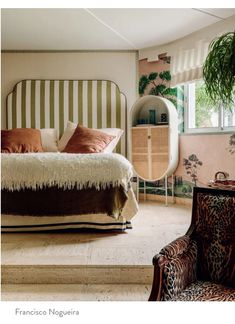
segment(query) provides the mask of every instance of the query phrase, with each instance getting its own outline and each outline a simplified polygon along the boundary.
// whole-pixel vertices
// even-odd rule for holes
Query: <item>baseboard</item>
[[[140,201],[151,201],[164,202],[165,204],[165,196],[161,195],[149,194],[144,195],[143,193],[140,193],[139,196]],[[175,197],[168,196],[168,203],[171,204],[175,203],[181,205],[190,206],[191,208],[192,204],[192,199],[185,198]]]

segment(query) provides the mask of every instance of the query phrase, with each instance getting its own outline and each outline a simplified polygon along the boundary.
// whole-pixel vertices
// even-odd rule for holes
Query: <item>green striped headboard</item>
[[[7,97],[7,129],[16,128],[56,128],[59,132],[59,136],[61,136],[69,120],[90,128],[107,128],[114,127],[124,129],[124,134],[115,151],[126,156],[126,99],[125,95],[121,93],[117,85],[111,81],[99,80],[23,80],[16,84],[13,90]]]

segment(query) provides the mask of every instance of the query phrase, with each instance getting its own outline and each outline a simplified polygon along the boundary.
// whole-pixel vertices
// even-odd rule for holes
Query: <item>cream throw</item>
[[[80,189],[94,187],[97,189],[102,189],[111,186],[122,186],[127,190],[130,179],[133,173],[133,168],[129,161],[121,155],[114,153],[77,154],[59,153],[36,153],[16,154],[2,154],[2,189],[12,190],[18,190],[28,188],[36,190],[38,188],[57,186],[66,189],[75,188]]]

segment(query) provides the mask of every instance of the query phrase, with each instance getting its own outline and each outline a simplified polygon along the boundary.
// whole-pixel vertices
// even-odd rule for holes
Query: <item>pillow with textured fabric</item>
[[[69,140],[65,148],[62,152],[71,153],[102,153],[105,148],[114,138],[114,136],[105,134],[105,133],[98,130],[91,129],[78,125],[75,130],[72,136]]]
[[[103,151],[105,153],[112,153],[119,141],[124,132],[122,129],[118,128],[99,128],[101,129],[96,129],[98,130],[105,133],[109,135],[115,136],[115,138],[107,145]],[[72,136],[77,126],[77,124],[70,121],[68,121],[67,124],[66,128],[63,134],[58,143],[58,149],[59,151],[63,151],[67,144],[69,140]]]
[[[41,135],[42,147],[44,152],[57,152],[58,150],[58,133],[56,129],[52,128],[43,128],[45,129],[40,129]]]
[[[58,149],[59,151],[63,151],[67,144],[69,140],[72,136],[73,135],[75,130],[78,125],[70,121],[68,121],[67,124],[66,129],[65,129],[63,134],[58,143]]]
[[[17,129],[6,130],[2,130],[1,133],[1,152],[4,153],[22,153],[39,152],[43,152],[42,144],[41,139],[41,135],[40,130],[36,129],[26,128],[15,128]]]
[[[106,153],[112,153],[116,147],[120,139],[124,132],[122,129],[116,128],[103,128],[99,130],[109,135],[115,136],[115,137],[106,147],[103,152]]]

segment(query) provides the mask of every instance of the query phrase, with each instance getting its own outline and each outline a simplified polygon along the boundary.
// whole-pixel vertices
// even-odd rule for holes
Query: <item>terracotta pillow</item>
[[[73,153],[98,153],[102,152],[105,148],[115,137],[115,136],[105,134],[105,133],[97,130],[91,129],[78,125],[75,130],[72,136],[68,142],[66,146],[62,152]]]
[[[24,128],[15,128],[17,129],[6,130],[2,130],[1,133],[1,152],[4,153],[22,153],[39,152],[43,152],[41,138],[41,134],[39,130],[38,129]]]

